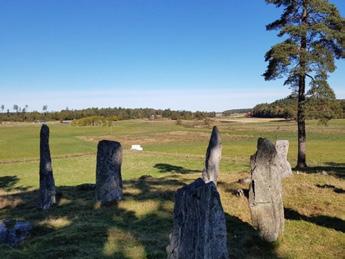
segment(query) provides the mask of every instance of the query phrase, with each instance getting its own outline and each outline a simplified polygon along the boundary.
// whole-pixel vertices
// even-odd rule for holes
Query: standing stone
[[[200,178],[192,183],[178,190],[175,196],[174,219],[173,230],[170,236],[170,243],[167,248],[168,259],[183,259],[187,258],[200,259],[228,259],[226,222],[224,212],[221,204],[220,197],[213,182],[206,183]]]
[[[217,184],[217,180],[219,173],[219,166],[221,158],[222,147],[220,135],[218,128],[214,125],[211,135],[209,143],[206,154],[205,163],[205,167],[202,173],[202,177],[205,182],[207,183],[211,181],[215,183],[216,186]]]
[[[288,176],[292,175],[292,171],[291,166],[287,159],[289,147],[289,141],[287,140],[277,140],[275,146],[278,154],[281,160],[281,166],[280,171],[283,178],[288,177]]]
[[[106,204],[115,201],[121,200],[123,196],[122,187],[123,189],[121,173],[122,155],[122,148],[120,143],[115,141],[101,140],[98,145],[97,161],[96,176],[96,200],[102,204]]]
[[[47,125],[43,124],[41,128],[40,137],[40,169],[39,173],[40,179],[40,207],[43,209],[49,209],[56,201],[56,195],[55,184],[53,174],[51,157],[49,145],[49,128]]]
[[[258,230],[261,237],[265,240],[271,242],[276,241],[283,231],[284,225],[284,212],[282,196],[282,185],[281,180],[282,178],[280,170],[281,166],[281,161],[274,145],[268,139],[258,138],[257,151],[251,158],[251,178],[252,180],[249,191],[249,204],[254,227]]]

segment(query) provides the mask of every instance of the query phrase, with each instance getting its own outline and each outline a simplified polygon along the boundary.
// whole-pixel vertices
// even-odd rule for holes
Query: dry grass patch
[[[59,218],[49,218],[42,221],[38,223],[39,226],[43,226],[55,229],[58,229],[63,228],[67,226],[71,225],[72,222],[66,217],[61,217]]]

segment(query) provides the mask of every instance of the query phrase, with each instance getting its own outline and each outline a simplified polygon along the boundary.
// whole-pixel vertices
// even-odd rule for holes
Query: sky
[[[286,97],[292,91],[279,80],[267,82],[262,77],[267,65],[264,60],[264,54],[269,48],[280,40],[274,32],[267,32],[264,26],[280,16],[280,10],[262,0],[77,0],[0,0],[0,103],[11,109],[15,103],[22,107],[29,105],[28,111],[41,110],[43,105],[48,105],[48,110],[73,109],[92,107],[145,107],[181,110],[223,111],[228,109],[253,107],[256,103],[269,102]],[[336,62],[338,70],[330,76],[330,83],[338,98],[345,98],[345,60]],[[333,0],[342,14],[345,17],[345,0]]]

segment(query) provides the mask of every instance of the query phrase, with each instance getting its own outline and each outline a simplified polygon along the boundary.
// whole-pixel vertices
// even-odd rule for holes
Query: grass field
[[[118,122],[114,127],[73,127],[69,125],[50,124],[50,140],[55,182],[62,195],[57,206],[48,211],[37,210],[39,125],[24,124],[0,126],[0,218],[26,219],[34,223],[34,229],[30,238],[17,248],[0,245],[0,257],[6,258],[166,258],[165,249],[172,226],[172,213],[175,190],[196,179],[203,168],[204,156],[209,139],[211,128],[202,122],[185,122],[179,126],[173,121],[154,121],[133,120]],[[229,251],[232,258],[345,258],[345,120],[332,120],[328,127],[318,125],[316,121],[309,121],[307,125],[308,138],[307,155],[310,168],[305,172],[299,172],[284,181],[285,230],[282,239],[274,244],[268,244],[260,240],[251,225],[248,204],[245,197],[237,197],[234,193],[237,188],[249,188],[235,182],[239,179],[249,175],[249,156],[255,152],[257,137],[266,137],[273,141],[287,138],[290,142],[289,160],[293,166],[296,161],[296,126],[294,122],[284,121],[230,121],[214,122],[219,128],[222,135],[223,149],[219,190],[227,221]],[[123,172],[125,198],[116,206],[99,208],[95,206],[93,190],[80,190],[77,185],[95,182],[96,150],[97,142],[102,139],[120,140],[124,147]],[[142,144],[144,152],[130,152],[130,144]]]

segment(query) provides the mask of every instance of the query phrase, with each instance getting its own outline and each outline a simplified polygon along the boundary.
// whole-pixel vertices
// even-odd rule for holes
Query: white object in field
[[[132,145],[131,148],[131,150],[136,151],[143,151],[143,147],[140,146],[142,145]]]

